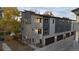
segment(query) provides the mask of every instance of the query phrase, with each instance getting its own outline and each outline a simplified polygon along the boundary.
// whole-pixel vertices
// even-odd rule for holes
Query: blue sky
[[[55,16],[60,17],[66,17],[71,19],[75,19],[75,16],[73,12],[72,14],[71,10],[75,9],[75,7],[20,7],[17,9],[22,10],[30,10],[35,11],[42,14],[43,13],[46,11],[51,11]]]

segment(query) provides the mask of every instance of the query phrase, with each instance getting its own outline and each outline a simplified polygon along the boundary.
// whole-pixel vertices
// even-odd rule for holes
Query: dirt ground
[[[9,40],[5,40],[5,42],[12,50],[13,51],[32,51],[33,49],[27,45],[25,45],[21,43],[14,39],[9,38]]]

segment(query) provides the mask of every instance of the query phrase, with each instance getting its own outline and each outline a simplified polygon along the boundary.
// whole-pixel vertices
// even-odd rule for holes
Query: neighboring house
[[[75,9],[71,11],[76,15],[76,20],[74,24],[75,25],[76,35],[76,40],[79,44],[79,8]]]
[[[28,43],[29,44],[30,44],[39,48],[39,47],[43,47],[40,49],[45,50],[63,50],[67,48],[72,46],[73,44],[73,42],[75,38],[75,31],[73,27],[73,23],[72,22],[73,20],[66,18],[57,17],[53,16],[46,15],[36,14],[35,12],[29,11],[23,11],[22,14],[21,25],[22,39],[23,41]],[[41,49],[44,48],[45,47],[45,49]]]

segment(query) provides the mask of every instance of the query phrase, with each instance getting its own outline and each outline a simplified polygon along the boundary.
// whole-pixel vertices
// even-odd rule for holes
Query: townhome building
[[[26,11],[28,10],[22,12],[21,25],[22,39],[23,42],[31,45],[36,47],[40,50],[63,50],[68,49],[68,48],[73,46],[73,42],[75,39],[75,35],[76,31],[75,31],[73,22],[74,20],[67,18],[63,17],[59,17],[48,15],[38,14],[34,12],[30,11]]]

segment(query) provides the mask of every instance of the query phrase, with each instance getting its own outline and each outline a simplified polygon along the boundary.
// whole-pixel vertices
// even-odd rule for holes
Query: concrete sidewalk
[[[74,40],[73,47],[68,50],[70,51],[79,51],[79,43],[75,41]]]

